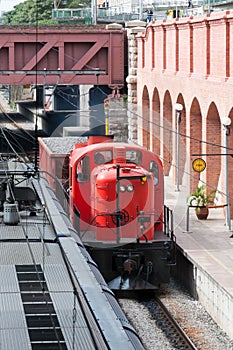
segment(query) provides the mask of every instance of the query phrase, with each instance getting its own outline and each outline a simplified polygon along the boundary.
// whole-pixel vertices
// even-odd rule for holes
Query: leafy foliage
[[[54,8],[54,0],[26,0],[26,1],[14,6],[14,9],[11,11],[5,12],[3,16],[4,22],[6,24],[10,24],[14,25],[21,24],[25,24],[56,23],[52,18],[52,11]],[[63,5],[62,0],[57,0],[58,8],[77,8],[82,6],[82,0],[68,0],[66,4]],[[90,4],[90,1],[88,0],[88,3],[84,5]]]
[[[216,190],[212,190],[208,195],[207,192],[207,186],[203,185],[199,186],[198,186],[195,192],[191,193],[191,194],[188,200],[188,204],[191,206],[201,207],[205,207],[209,204],[214,204],[215,194],[216,194]]]
[[[52,16],[51,17],[53,6],[53,1],[49,0],[28,0],[15,6],[13,10],[5,13],[4,16],[4,22],[7,24],[32,24],[41,23],[41,22],[50,20]]]

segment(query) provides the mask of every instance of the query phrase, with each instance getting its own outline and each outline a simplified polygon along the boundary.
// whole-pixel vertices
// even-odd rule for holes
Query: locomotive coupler
[[[127,272],[129,275],[133,270],[134,272],[137,268],[137,262],[135,260],[131,259],[126,259],[123,264],[124,273],[125,272]]]
[[[113,256],[113,262],[114,270],[119,272],[122,274],[129,274],[133,272],[138,270],[138,269],[142,263],[142,255],[139,253],[133,253],[115,252]]]

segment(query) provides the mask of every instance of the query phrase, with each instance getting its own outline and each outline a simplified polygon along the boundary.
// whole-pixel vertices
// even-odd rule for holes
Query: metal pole
[[[92,23],[93,25],[97,25],[97,0],[92,0]]]
[[[139,20],[141,20],[142,22],[143,18],[143,0],[139,0]]]
[[[186,226],[185,224],[186,230],[185,229],[184,233],[190,233],[193,231],[189,231],[189,215],[190,209],[189,205],[187,205],[186,216]]]
[[[120,241],[120,197],[119,199],[120,191],[120,165],[117,164],[116,169],[116,242],[119,243]]]
[[[176,146],[176,191],[180,191],[179,186],[179,174],[180,170],[179,167],[180,149],[180,128],[181,116],[181,112],[179,111],[177,111],[177,129]]]
[[[225,183],[226,201],[226,205],[227,203],[226,210],[226,223],[227,231],[231,231],[231,226],[230,209],[229,198],[228,179],[228,143],[229,127],[225,125],[224,126],[224,146],[226,151],[225,164]]]

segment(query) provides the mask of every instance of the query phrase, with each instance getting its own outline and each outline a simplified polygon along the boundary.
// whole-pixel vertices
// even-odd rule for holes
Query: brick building
[[[145,30],[137,35],[135,30],[134,39],[137,43],[137,68],[130,67],[131,72],[136,70],[136,74],[133,78],[130,74],[127,79],[130,94],[135,89],[131,97],[131,102],[136,102],[142,118],[137,119],[137,136],[139,143],[159,154],[164,161],[165,173],[173,175],[175,180],[178,165],[179,171],[179,183],[181,184],[185,176],[189,183],[190,191],[194,190],[200,180],[208,184],[210,189],[217,188],[222,191],[221,202],[226,202],[225,192],[226,188],[226,157],[228,158],[229,198],[231,205],[231,217],[233,217],[233,157],[224,155],[229,147],[228,152],[233,154],[233,125],[224,128],[223,124],[226,117],[233,120],[233,10],[209,15],[171,20],[155,21],[148,25]],[[192,161],[199,156],[206,161],[206,169],[199,174],[192,169]],[[178,122],[179,113],[175,110],[175,103],[181,104],[183,108]],[[180,130],[179,139],[179,163],[177,157],[177,130]]]

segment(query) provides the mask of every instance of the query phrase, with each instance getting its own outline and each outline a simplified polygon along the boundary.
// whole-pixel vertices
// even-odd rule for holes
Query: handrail
[[[190,233],[193,231],[189,231],[189,208],[201,208],[200,206],[190,205],[187,204],[186,217],[186,231],[185,229],[184,233]],[[201,207],[205,207],[209,209],[215,208],[213,209],[222,208],[227,206],[230,204],[224,204],[220,205],[208,206],[203,206]]]
[[[159,9],[163,9],[180,8],[183,10],[191,10],[200,7],[205,7],[209,5],[215,6],[233,3],[233,0],[209,0],[209,4],[206,0],[192,0],[193,8],[189,9],[187,6],[187,0],[155,0],[153,4],[154,7],[155,17],[159,14]],[[141,15],[143,16],[143,20],[146,20],[147,15],[146,11],[149,6],[144,6],[141,13],[139,6],[133,8],[131,12],[122,11],[119,7],[99,8],[97,10],[97,18],[100,20],[108,19],[112,19],[126,21],[141,19]],[[52,9],[52,19],[59,21],[60,20],[83,20],[88,22],[86,23],[92,22],[93,12],[92,8],[64,8],[60,9]]]
[[[174,224],[173,215],[173,211],[165,205],[164,206],[164,231],[166,235],[166,236],[171,237],[172,241],[174,238]]]

